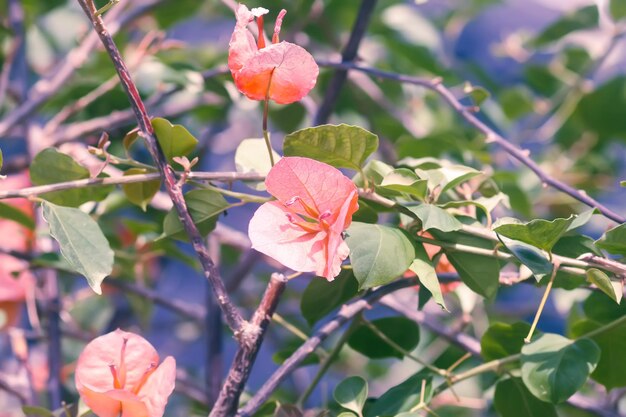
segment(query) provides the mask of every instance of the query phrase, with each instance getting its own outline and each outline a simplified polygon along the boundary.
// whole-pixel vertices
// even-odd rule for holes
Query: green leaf
[[[378,149],[378,137],[372,133],[360,127],[341,124],[339,125],[323,125],[304,129],[291,133],[285,137],[283,148],[284,156],[299,156],[311,158],[328,164],[338,168],[347,168],[359,171],[368,156]]]
[[[615,23],[626,18],[626,2],[623,0],[609,0],[609,10],[612,18]]]
[[[3,164],[3,153],[1,149],[0,150],[0,169],[2,168]]]
[[[130,202],[140,207],[144,211],[146,211],[147,206],[159,190],[161,184],[159,180],[154,180],[152,181],[124,184],[121,187],[124,193]],[[124,176],[148,174],[146,173],[153,172],[146,169],[138,168],[130,168],[124,172]]]
[[[398,385],[391,388],[375,401],[373,405],[366,410],[365,417],[394,416],[399,413],[408,411],[420,402],[422,387],[424,387],[424,402],[429,403],[432,397],[432,374],[427,370],[422,370],[407,379]]]
[[[211,231],[215,228],[218,216],[222,212],[229,207],[228,203],[220,193],[210,190],[192,190],[184,195],[190,215],[198,228],[202,236],[206,236]],[[187,236],[179,219],[175,208],[172,208],[165,217],[163,223],[163,234],[161,238],[167,237],[182,240],[186,240]]]
[[[598,26],[599,18],[598,8],[595,4],[577,10],[572,13],[567,14],[549,26],[533,40],[532,45],[536,47],[544,46],[560,39],[570,33],[581,30],[593,28]]]
[[[31,180],[34,185],[45,185],[76,180],[86,179],[90,177],[89,170],[76,162],[68,155],[59,152],[53,148],[47,148],[37,154],[31,163],[30,168],[30,174]],[[67,190],[51,192],[40,195],[40,197],[55,204],[73,207],[76,207],[88,201],[102,201],[113,190],[113,186],[96,186],[94,187],[84,187]]]
[[[35,230],[35,223],[34,219],[23,211],[9,204],[4,203],[0,202],[0,218],[8,219],[14,221],[27,228],[31,230]]]
[[[363,179],[363,175],[367,178],[370,183],[372,182],[377,185],[381,184],[385,176],[389,174],[394,171],[393,167],[380,161],[376,160],[369,160],[360,172],[356,174],[353,178],[353,182],[359,187],[363,187],[365,183]],[[381,188],[380,191],[382,195],[389,195],[385,193],[385,188]]]
[[[499,274],[500,266],[496,258],[460,252],[450,251],[446,251],[446,255],[451,264],[457,271],[463,282],[471,289],[475,292],[489,299],[493,299],[496,295],[499,284]]]
[[[562,218],[558,218],[551,221],[541,219],[537,219],[524,223],[517,219],[509,218],[500,218],[493,226],[493,230],[499,234],[507,237],[511,239],[518,240],[549,252],[562,235],[568,231],[577,216],[571,216],[566,219]]]
[[[303,316],[311,326],[341,305],[349,300],[357,294],[358,290],[358,283],[351,270],[342,270],[340,274],[331,283],[324,279],[316,278],[312,278],[309,284],[303,292],[300,303],[300,308]]]
[[[613,228],[605,232],[601,238],[595,242],[596,246],[607,251],[612,254],[626,256],[626,222]]]
[[[474,206],[480,209],[490,218],[492,212],[498,205],[503,204],[505,207],[510,208],[509,196],[501,192],[489,197],[480,197],[474,200],[469,200],[453,201],[438,205],[443,209],[470,206]]]
[[[105,277],[111,274],[114,261],[114,255],[107,240],[99,226],[89,215],[76,208],[58,206],[48,202],[42,203],[44,219],[49,223],[51,236],[59,243],[61,253],[75,271],[85,276],[90,286],[97,294],[101,294],[101,283]]]
[[[394,170],[386,175],[380,184],[381,187],[385,189],[414,196],[422,201],[425,199],[427,191],[427,180],[421,180],[412,170],[405,168],[400,168]]]
[[[490,97],[490,93],[484,88],[480,86],[475,86],[468,82],[466,82],[464,88],[464,93],[470,96],[475,106],[479,106],[486,100]]]
[[[442,309],[447,310],[436,271],[426,251],[423,246],[418,244],[419,245],[415,245],[415,253],[416,257],[408,268],[416,274],[420,282],[430,293],[435,301]]]
[[[444,248],[444,252],[452,265],[457,271],[463,282],[471,289],[475,292],[489,299],[494,298],[499,286],[499,277],[500,267],[498,259],[491,256],[486,256],[460,252]],[[492,241],[472,236],[459,232],[452,232],[444,233],[433,229],[431,233],[437,240],[480,248],[494,250],[495,245]]]
[[[626,187],[626,180],[624,181],[620,181],[620,186],[625,187]]]
[[[348,343],[351,348],[370,358],[375,359],[394,357],[401,359],[404,354],[388,344],[385,340],[375,333],[365,322],[355,329],[348,339]],[[388,317],[374,320],[370,323],[389,339],[402,348],[407,351],[413,350],[419,342],[419,327],[414,321],[403,317]]]
[[[626,322],[622,320],[616,325],[608,327],[604,330],[594,334],[590,337],[599,347],[601,351],[600,360],[591,376],[592,379],[605,386],[607,391],[617,387],[626,387],[626,361],[621,360],[626,349]],[[577,322],[572,326],[571,333],[573,337],[582,337],[592,331],[596,331],[614,320],[610,318],[599,319],[590,317],[588,319],[584,319]],[[599,299],[595,304],[602,303],[609,304],[609,308],[616,311],[620,309],[623,315],[624,306],[619,307],[615,304],[611,303],[606,303],[606,299],[604,295],[597,293],[599,297],[590,297],[587,301],[593,298]]]
[[[521,364],[522,378],[526,386],[532,394],[543,401],[557,404],[565,401],[580,389],[596,366],[600,358],[600,350],[597,344],[590,339],[580,339],[573,341],[556,334],[545,334],[522,348]]]
[[[431,204],[421,204],[418,206],[409,208],[409,210],[415,214],[419,218],[422,223],[422,229],[425,230],[436,229],[445,232],[450,232],[460,230],[463,226],[461,222],[459,221],[452,215],[445,210]]]
[[[350,259],[355,276],[359,284],[359,289],[365,289],[385,284],[394,280],[405,272],[415,257],[415,251],[414,246],[403,230],[374,224],[353,222],[347,232],[346,242],[350,250]]]
[[[498,234],[500,240],[511,253],[523,264],[530,269],[538,282],[545,276],[551,274],[554,268],[553,265],[544,253],[535,247],[522,242],[501,237]]]
[[[527,335],[531,326],[524,322],[518,322],[511,324],[496,322],[491,325],[483,335],[481,342],[481,354],[485,361],[489,361],[504,358],[504,357],[519,353],[524,345],[524,339]]]
[[[570,231],[575,229],[584,225],[591,219],[593,215],[601,213],[596,208],[592,208],[577,215],[573,221],[570,225],[567,230]]]
[[[621,282],[613,281],[602,271],[595,268],[591,268],[586,271],[587,279],[590,283],[594,284],[599,289],[606,294],[617,303],[619,304],[623,296],[623,286]]]
[[[30,416],[50,417],[54,417],[54,413],[51,411],[43,407],[35,406],[22,406],[22,410],[25,415]]]
[[[424,169],[416,168],[415,171],[420,178],[428,180],[428,187],[431,193],[434,193],[436,197],[470,179],[482,174],[482,172],[468,166],[445,164],[440,167],[433,169]]]
[[[168,120],[161,118],[153,118],[151,122],[159,144],[166,158],[171,162],[174,157],[181,156],[187,156],[194,150],[198,143],[198,141],[183,125],[172,125]]]
[[[235,163],[237,172],[244,173],[253,173],[267,175],[272,167],[269,157],[266,143],[264,139],[244,139],[238,146],[235,153]],[[247,181],[244,183],[256,190],[263,191],[266,189],[265,185],[263,181]],[[275,162],[279,162],[280,156],[272,149],[272,154]]]
[[[520,378],[508,378],[497,383],[495,390],[494,401],[494,405],[500,417],[558,417],[554,405],[538,400],[526,387]]]
[[[354,412],[361,416],[363,407],[367,399],[368,393],[368,385],[366,380],[358,376],[355,376],[345,379],[336,386],[333,395],[336,401],[343,407]]]

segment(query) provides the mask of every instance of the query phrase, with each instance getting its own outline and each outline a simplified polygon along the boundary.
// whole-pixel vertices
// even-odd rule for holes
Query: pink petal
[[[118,417],[122,409],[122,403],[113,399],[106,393],[95,392],[83,386],[83,387],[78,388],[81,397],[87,406],[91,409],[93,413],[99,417]]]
[[[169,356],[163,362],[150,376],[142,388],[139,392],[139,398],[147,407],[149,417],[162,417],[169,397],[173,391],[175,386],[176,372],[176,363],[173,357]]]
[[[28,262],[17,259],[9,255],[0,254],[0,302],[5,301],[24,301],[28,291],[34,284],[34,278],[28,270]],[[15,277],[14,273],[17,273],[17,277]]]
[[[269,171],[265,182],[268,192],[284,203],[296,196],[303,200],[308,205],[317,208],[319,213],[330,211],[334,218],[328,219],[328,223],[334,223],[339,212],[347,199],[354,198],[352,193],[356,193],[357,189],[353,182],[344,175],[337,169],[327,164],[312,159],[300,157],[284,157]],[[358,206],[350,208],[346,214],[351,217]],[[294,206],[304,210],[299,202],[295,202]],[[350,224],[347,220],[345,227]]]
[[[250,222],[248,232],[254,249],[276,260],[292,270],[300,272],[313,272],[326,263],[324,251],[324,243],[325,233],[315,233],[307,232],[290,222],[287,215],[291,213],[278,202],[270,202],[262,205],[255,213]]]
[[[125,388],[130,389],[140,380],[152,364],[156,365],[159,361],[158,354],[151,344],[140,336],[118,329],[118,330],[96,338],[87,345],[79,357],[76,368],[75,381],[79,392],[83,386],[95,392],[106,392],[114,389],[110,365],[115,365],[119,371],[122,347],[125,339],[127,339],[124,361],[126,366],[126,377]]]
[[[318,67],[314,59],[303,47],[287,42],[280,42],[256,51],[242,67],[240,71],[233,74],[238,89],[248,97],[254,100],[265,100],[268,85],[271,75],[271,83],[269,93],[269,98],[280,104],[288,104],[302,99],[315,85],[319,71]]]
[[[247,25],[255,18],[245,5],[240,4],[236,14],[237,20],[236,26],[231,38],[229,45],[229,49],[228,64],[229,68],[233,73],[240,70],[254,55],[257,50],[257,47],[253,36],[247,28]]]
[[[327,261],[324,270],[316,274],[326,277],[331,282],[341,271],[341,264],[349,256],[349,249],[347,245],[343,240],[342,233],[350,224],[352,215],[358,208],[358,194],[354,190],[345,201],[340,210],[335,222],[331,224],[327,239]]]
[[[137,395],[134,394],[125,390],[113,390],[106,393],[110,397],[110,401],[116,401],[121,403],[121,417],[151,417],[146,406]]]

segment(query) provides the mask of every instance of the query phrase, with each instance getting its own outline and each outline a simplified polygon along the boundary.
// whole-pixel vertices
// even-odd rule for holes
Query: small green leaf
[[[144,211],[146,211],[147,206],[159,190],[161,184],[159,180],[154,180],[152,181],[139,182],[137,183],[123,184],[121,188],[130,202],[140,207]],[[124,176],[148,174],[146,173],[153,172],[146,169],[138,168],[130,168],[124,172]]]
[[[360,415],[362,415],[362,410],[368,395],[368,384],[364,379],[358,376],[355,376],[345,379],[336,386],[333,395],[336,401],[343,407]]]
[[[591,268],[586,271],[587,279],[590,283],[594,284],[599,289],[606,294],[617,303],[619,304],[623,296],[623,286],[621,282],[613,281],[602,271],[595,268]]]
[[[47,148],[37,154],[31,163],[30,168],[30,174],[31,180],[34,185],[45,185],[76,180],[86,179],[90,177],[89,170],[76,162],[68,155],[59,152],[53,148]],[[84,187],[60,191],[51,192],[43,194],[40,197],[53,203],[66,206],[76,207],[88,201],[102,201],[113,190],[113,186],[96,186],[94,187]]]
[[[492,212],[497,206],[501,204],[508,208],[510,208],[509,196],[503,193],[498,193],[490,197],[480,197],[474,200],[469,200],[453,201],[438,205],[443,209],[470,206],[474,206],[480,209],[490,218]]]
[[[615,23],[621,20],[626,19],[626,2],[623,0],[610,0],[609,5],[609,10],[612,18]]]
[[[3,164],[3,153],[1,149],[0,150],[0,169],[2,168]]]
[[[34,219],[23,211],[11,205],[4,203],[0,203],[0,218],[8,219],[14,221],[31,230],[35,230],[35,223]]]
[[[533,40],[532,45],[536,47],[544,46],[560,39],[570,33],[581,30],[593,28],[598,26],[599,16],[598,8],[595,4],[577,10],[564,16],[549,26]]]
[[[565,401],[580,389],[596,366],[600,358],[600,350],[597,344],[590,339],[580,339],[573,341],[556,334],[545,334],[522,348],[521,364],[522,378],[527,388],[540,400],[557,404]]]
[[[37,406],[22,406],[22,411],[25,415],[30,416],[50,417],[54,417],[54,413],[51,411],[45,408]]]
[[[596,208],[592,208],[577,215],[573,221],[567,229],[568,231],[573,230],[584,225],[591,219],[593,215],[601,213]]]
[[[620,181],[620,186],[625,187],[626,187],[626,180],[624,181]]]
[[[495,390],[494,401],[494,405],[500,417],[558,417],[554,405],[541,401],[531,394],[520,378],[509,378],[497,383]]]
[[[401,359],[404,355],[373,331],[368,324],[364,323],[355,329],[348,339],[348,343],[351,348],[370,358],[375,359],[394,357]],[[374,320],[370,323],[389,339],[402,348],[407,351],[413,350],[419,342],[419,327],[414,321],[403,317],[388,317],[380,319]]]
[[[415,248],[416,257],[408,268],[416,274],[420,282],[430,293],[437,304],[441,306],[442,309],[447,310],[436,271],[423,246],[418,244]]]
[[[192,190],[184,195],[189,212],[201,235],[205,236],[214,229],[217,221],[218,215],[228,208],[229,204],[220,193],[210,190]],[[166,214],[163,223],[163,234],[161,238],[168,237],[183,240],[187,239],[184,229],[179,219],[175,207]]]
[[[562,218],[558,218],[551,221],[541,219],[537,219],[524,223],[517,219],[509,218],[500,218],[493,226],[493,230],[499,234],[507,237],[511,239],[518,240],[549,252],[562,235],[568,231],[577,216],[571,216],[566,219]]]
[[[484,88],[480,86],[475,86],[468,82],[466,82],[464,88],[464,93],[470,96],[475,106],[479,106],[486,100],[490,97],[490,93]]]
[[[371,407],[367,408],[365,413],[366,417],[390,416],[394,416],[399,413],[409,411],[419,403],[422,395],[422,388],[424,388],[423,398],[425,403],[429,403],[432,397],[432,374],[427,370],[422,370],[407,379],[398,385],[391,388],[376,400]]]
[[[415,257],[415,250],[413,244],[404,231],[394,228],[373,224],[354,222],[347,231],[346,243],[350,249],[350,260],[360,289],[365,289],[385,284],[394,280],[405,272]]]
[[[331,282],[316,277],[311,279],[309,284],[304,291],[301,298],[300,307],[303,316],[311,326],[324,317],[329,313],[356,295],[358,291],[358,283],[351,270],[342,270],[340,274]]]
[[[389,173],[385,176],[380,184],[381,187],[385,189],[414,196],[423,201],[426,196],[427,190],[427,180],[420,179],[412,170],[405,168],[399,168]]]
[[[452,215],[445,210],[437,206],[430,204],[421,204],[418,206],[409,208],[409,210],[415,214],[419,218],[422,223],[422,230],[436,229],[445,232],[450,232],[460,230],[463,226],[461,222],[459,221]]]
[[[49,223],[51,236],[59,243],[61,253],[75,271],[85,276],[90,286],[97,294],[101,294],[101,283],[105,277],[111,274],[114,261],[114,255],[107,240],[99,226],[89,215],[76,208],[58,206],[48,202],[42,203],[44,219]]]
[[[626,222],[613,228],[604,233],[602,237],[595,242],[596,246],[607,251],[612,254],[626,256]]]
[[[511,253],[524,265],[530,269],[538,282],[545,276],[552,273],[554,266],[546,256],[537,248],[520,241],[504,238],[498,235],[500,240]]]
[[[303,129],[292,133],[286,136],[283,147],[285,156],[299,156],[311,158],[328,164],[338,168],[347,168],[359,171],[368,156],[378,149],[378,137],[372,133],[360,127],[341,124],[339,125],[324,125]]]
[[[424,169],[416,168],[415,171],[419,178],[426,179],[428,180],[428,187],[431,193],[434,193],[436,197],[470,179],[482,174],[482,172],[470,167],[459,165],[443,164],[441,167],[432,169]]]
[[[264,139],[244,139],[238,146],[235,153],[235,163],[237,172],[244,173],[253,173],[267,175],[272,167],[269,157],[266,143]],[[264,191],[266,188],[263,181],[247,181],[246,184],[255,190]],[[273,158],[276,163],[281,157],[272,149]]]
[[[481,342],[481,354],[485,361],[489,361],[520,353],[524,343],[524,339],[527,335],[531,326],[524,322],[518,322],[511,324],[496,322],[491,325],[483,335]]]
[[[171,162],[173,157],[182,156],[187,156],[194,150],[198,143],[198,141],[183,125],[172,125],[168,120],[161,118],[153,118],[151,122],[159,144],[166,158]]]

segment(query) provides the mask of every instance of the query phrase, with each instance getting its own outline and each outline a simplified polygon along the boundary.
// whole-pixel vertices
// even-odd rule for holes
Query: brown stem
[[[119,52],[101,17],[95,15],[95,8],[92,0],[77,0],[89,19],[111,59],[132,107],[145,143],[161,175],[162,180],[178,214],[180,220],[198,257],[203,269],[205,277],[210,281],[218,303],[231,330],[238,336],[246,323],[240,313],[230,299],[226,291],[218,271],[209,255],[208,250],[202,237],[192,219],[188,211],[181,188],[178,186],[175,174],[172,168],[167,162],[157,141],[151,122],[139,93]]]
[[[242,392],[249,377],[253,365],[272,316],[278,304],[279,299],[288,281],[283,274],[273,273],[262,299],[249,324],[252,328],[246,332],[247,337],[242,339],[230,370],[219,396],[208,417],[228,417],[234,415]]]
[[[499,145],[510,155],[531,170],[543,183],[567,194],[590,207],[595,207],[606,217],[620,224],[626,222],[626,218],[610,209],[589,196],[583,191],[578,190],[546,173],[530,158],[525,150],[518,148],[477,118],[475,114],[460,102],[449,89],[442,84],[440,79],[421,78],[393,73],[345,62],[340,63],[328,62],[318,62],[318,65],[328,67],[359,71],[380,78],[384,78],[407,84],[417,85],[433,91],[441,97],[467,122],[486,135],[486,141]]]

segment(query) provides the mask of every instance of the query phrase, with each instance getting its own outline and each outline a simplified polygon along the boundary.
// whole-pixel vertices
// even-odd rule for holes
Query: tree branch
[[[494,143],[498,145],[514,158],[527,167],[545,184],[549,185],[558,190],[591,207],[597,208],[604,216],[618,223],[626,223],[626,218],[616,213],[596,200],[587,195],[584,191],[578,190],[544,172],[528,155],[526,151],[519,148],[509,142],[503,137],[477,118],[471,111],[458,100],[450,90],[441,83],[439,79],[434,79],[415,77],[393,73],[345,62],[339,63],[317,61],[320,66],[359,71],[376,77],[388,79],[403,83],[421,86],[438,94],[464,119],[478,130],[485,134],[487,143]]]
[[[13,128],[45,103],[60,89],[65,86],[67,82],[78,68],[86,61],[91,53],[98,46],[98,34],[92,32],[74,49],[67,55],[60,65],[56,66],[47,76],[37,81],[29,91],[27,99],[19,106],[6,115],[0,122],[0,137],[6,136]],[[111,33],[115,34],[118,30],[148,11],[163,0],[146,1],[130,10],[120,20],[116,19],[123,9],[123,7],[116,8],[107,14],[107,21],[111,28]]]
[[[356,58],[359,46],[364,35],[377,2],[376,0],[362,0],[355,23],[354,23],[350,37],[342,53],[342,62],[346,63],[351,62]],[[334,74],[330,81],[322,102],[314,119],[313,125],[318,125],[326,123],[335,106],[340,93],[347,77],[347,69],[340,68]]]
[[[162,177],[160,173],[149,173],[143,174],[114,177],[96,178],[91,178],[31,187],[15,190],[0,191],[0,200],[10,198],[26,198],[43,194],[54,191],[59,191],[94,186],[119,185],[158,180]],[[259,174],[253,173],[223,172],[191,172],[186,176],[190,180],[196,180],[215,181],[230,182],[238,180],[247,181],[263,181],[265,177]],[[182,172],[174,172],[175,177],[180,177]]]
[[[168,164],[158,144],[151,122],[139,93],[118,50],[101,17],[95,15],[95,8],[91,0],[77,0],[88,17],[111,59],[130,102],[146,145],[161,175],[162,180],[178,214],[179,218],[200,261],[206,277],[210,282],[219,305],[223,312],[227,323],[236,336],[238,337],[246,324],[240,313],[228,296],[218,271],[209,255],[208,250],[201,236],[188,211],[182,192],[172,168]]]
[[[278,304],[279,299],[288,281],[283,274],[273,273],[261,301],[251,320],[252,331],[246,332],[249,338],[243,339],[235,357],[228,375],[209,417],[228,417],[234,414],[238,405],[240,396],[250,375],[255,360],[271,318]]]

